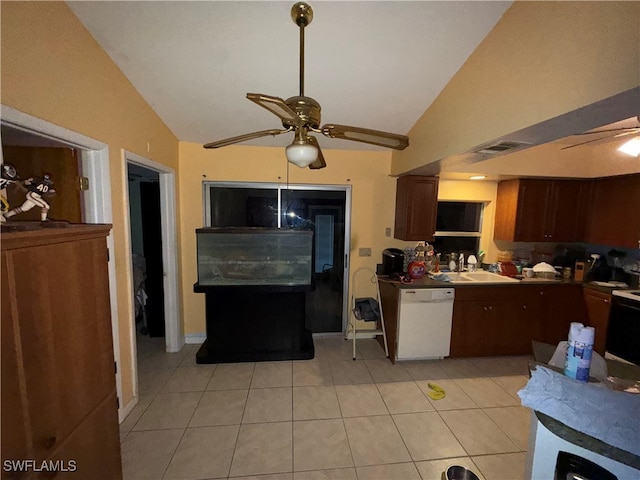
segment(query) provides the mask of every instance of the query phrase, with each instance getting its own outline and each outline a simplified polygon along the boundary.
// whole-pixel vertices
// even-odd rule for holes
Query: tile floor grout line
[[[177,444],[175,449],[169,459],[167,465],[164,470],[161,478],[164,478],[170,465],[178,450],[184,438],[189,427],[189,425],[202,398],[204,394],[204,390],[203,389],[197,403],[195,408],[187,422],[182,434]],[[174,392],[177,393],[194,393],[192,392]]]
[[[473,366],[478,371],[469,376],[460,375],[464,373],[462,363],[460,366],[456,365],[454,370],[448,369],[453,372],[453,377],[449,376],[451,380],[455,380],[463,378],[488,378],[499,387],[498,391],[502,390],[508,394],[511,399],[513,396],[506,388],[496,382],[494,379],[496,375],[492,375],[486,372],[495,370],[501,374],[497,376],[519,376],[523,374],[519,373],[512,373],[504,370],[501,365],[494,368],[490,362],[485,362],[483,357],[483,363],[479,363],[480,360],[474,364],[473,359],[464,359],[468,364]],[[380,381],[376,381],[371,374],[371,370],[373,366],[368,364],[366,360],[377,360],[372,363],[377,364],[379,360],[383,360],[386,358],[374,356],[370,359],[368,359],[369,355],[363,355],[361,350],[359,347],[356,354],[360,361],[365,361],[365,366],[364,371],[368,372],[371,378],[367,383],[376,385],[376,389],[381,397],[389,416],[392,418],[395,428],[398,429],[397,425],[389,407],[389,404],[381,394],[380,390],[382,384],[396,383],[396,382],[405,380],[396,380],[395,372],[383,370],[384,374]],[[495,405],[484,407],[478,405],[472,408],[454,409],[451,411],[479,410],[494,424],[498,427],[498,430],[502,432],[518,450],[508,452],[490,453],[483,453],[479,455],[475,457],[486,457],[510,455],[521,455],[526,454],[526,450],[520,450],[519,444],[501,428],[496,423],[488,414],[487,411],[500,408],[511,408],[518,405]],[[231,456],[231,461],[228,472],[228,478],[232,478],[230,473],[239,438],[239,434],[246,411],[247,405],[247,399],[243,407],[242,417],[239,425],[236,424],[238,429],[237,432],[234,446],[234,450]],[[440,420],[444,422],[448,429],[460,444],[462,446],[458,439],[458,438],[448,425],[444,421],[443,415],[444,415],[451,410],[443,411],[435,410],[435,405],[427,398],[433,409],[425,412],[406,412],[409,413],[428,413],[434,411],[437,413]],[[407,372],[410,378],[406,380],[416,386],[418,382],[415,377],[415,375],[421,376],[425,375],[418,370],[412,375],[411,373],[405,366],[401,365],[403,371]],[[291,431],[293,436],[293,429],[295,420],[293,418],[294,401],[293,398],[293,365],[291,371],[292,377],[291,394],[292,410],[291,414],[292,418],[291,425]],[[356,417],[344,417],[342,406],[338,399],[338,406],[343,428],[346,434],[346,424],[347,418],[358,418]],[[335,361],[343,361],[340,357],[336,355],[340,350],[340,348],[331,349],[334,355],[330,358],[327,354],[326,360],[331,368],[331,358]],[[161,389],[150,395],[149,403],[141,415],[141,417],[150,405],[161,393],[165,393]],[[347,435],[347,441],[350,451],[352,464],[354,465],[353,469],[355,470],[356,478],[359,478],[358,470],[353,459],[353,452],[351,448],[351,444]],[[337,397],[337,385],[334,378],[333,372],[335,369],[331,369],[331,382],[327,384],[333,386],[333,391]],[[255,377],[253,376],[256,366],[254,362],[253,366],[252,377],[246,395],[246,400],[252,386],[255,382]],[[420,462],[412,459],[411,462],[391,462],[388,464],[400,463],[412,463],[420,476],[422,476],[416,465]],[[514,364],[514,370],[521,361],[519,358],[510,359],[509,358],[510,364]],[[176,365],[169,368],[170,372],[169,378],[175,373],[180,365]],[[184,435],[186,435],[186,429],[191,428],[198,428],[196,427],[190,427],[188,423],[187,426],[182,433],[182,435],[178,445],[182,442]],[[177,451],[177,447],[176,447],[165,470],[165,476],[167,470]],[[205,391],[201,391],[201,395],[196,408],[201,404],[204,395],[207,391],[205,386]],[[133,424],[132,429],[128,432],[122,432],[126,435],[124,441],[126,442],[128,438],[128,434],[132,432],[137,422]],[[463,446],[463,450],[466,454],[466,458],[473,462],[472,457]],[[295,447],[292,436],[292,465],[293,465],[295,453],[293,450]],[[344,384],[354,386],[360,384],[351,382],[351,379],[348,379],[349,383]],[[425,391],[418,386],[419,389],[423,397],[426,397]],[[406,443],[404,437],[400,436],[406,448]],[[195,413],[195,408],[190,420],[191,422]],[[460,390],[468,396],[468,395],[464,389]],[[349,351],[348,359],[351,360],[351,355]],[[164,387],[168,379],[161,385]],[[384,380],[392,379],[391,383]],[[367,349],[372,345],[366,344]],[[478,364],[482,365],[482,369],[478,367]],[[224,389],[233,391],[238,389]],[[372,415],[366,415],[365,413],[364,417],[369,417]],[[292,477],[296,473],[291,471]],[[484,474],[480,468],[476,465],[477,468]],[[335,343],[336,347],[340,345],[339,343]],[[183,355],[183,360],[187,355],[188,354]],[[453,383],[458,385],[458,381]],[[491,480],[488,476],[486,480]],[[385,415],[375,415],[378,416],[387,416]],[[475,404],[475,402],[472,398],[473,404]],[[274,422],[265,422],[269,424]],[[321,420],[328,420],[326,419],[318,419]],[[426,379],[428,381],[432,380]]]
[[[244,404],[242,414],[240,419],[240,423],[238,426],[238,430],[236,434],[233,451],[231,455],[231,461],[230,459],[227,475],[228,479],[231,475],[231,471],[236,452],[241,429],[243,424],[244,416],[246,409],[251,383],[253,379],[253,375],[255,371],[255,364],[254,362],[252,372],[252,378],[247,389],[247,393]]]

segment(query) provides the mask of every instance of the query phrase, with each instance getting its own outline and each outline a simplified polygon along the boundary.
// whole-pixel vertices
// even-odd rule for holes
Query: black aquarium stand
[[[314,347],[311,332],[305,328],[305,293],[313,286],[202,286],[196,283],[193,292],[205,294],[206,310],[206,328],[207,338],[196,354],[196,363],[201,364],[313,359],[314,355]]]

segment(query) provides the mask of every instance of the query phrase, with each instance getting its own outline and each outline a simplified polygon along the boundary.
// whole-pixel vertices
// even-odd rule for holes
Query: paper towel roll
[[[570,325],[568,346],[564,372],[566,376],[584,382],[588,382],[595,330],[593,327],[585,327],[582,323],[575,322]]]
[[[584,327],[585,326],[581,323],[577,322],[572,322],[570,325],[568,340],[570,343],[576,340],[579,336],[580,332]]]

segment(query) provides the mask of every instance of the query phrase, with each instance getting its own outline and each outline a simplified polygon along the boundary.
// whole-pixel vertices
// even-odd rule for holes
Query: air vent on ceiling
[[[475,153],[488,154],[492,155],[526,146],[531,144],[526,142],[512,141],[500,141],[494,144],[486,146],[480,149],[475,151]]]

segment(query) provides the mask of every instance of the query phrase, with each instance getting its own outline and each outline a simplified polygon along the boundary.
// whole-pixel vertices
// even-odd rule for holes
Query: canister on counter
[[[564,267],[562,273],[563,280],[564,279],[571,279],[572,271],[570,267]]]
[[[584,281],[585,262],[581,261],[576,261],[575,266],[574,280],[579,281]]]

